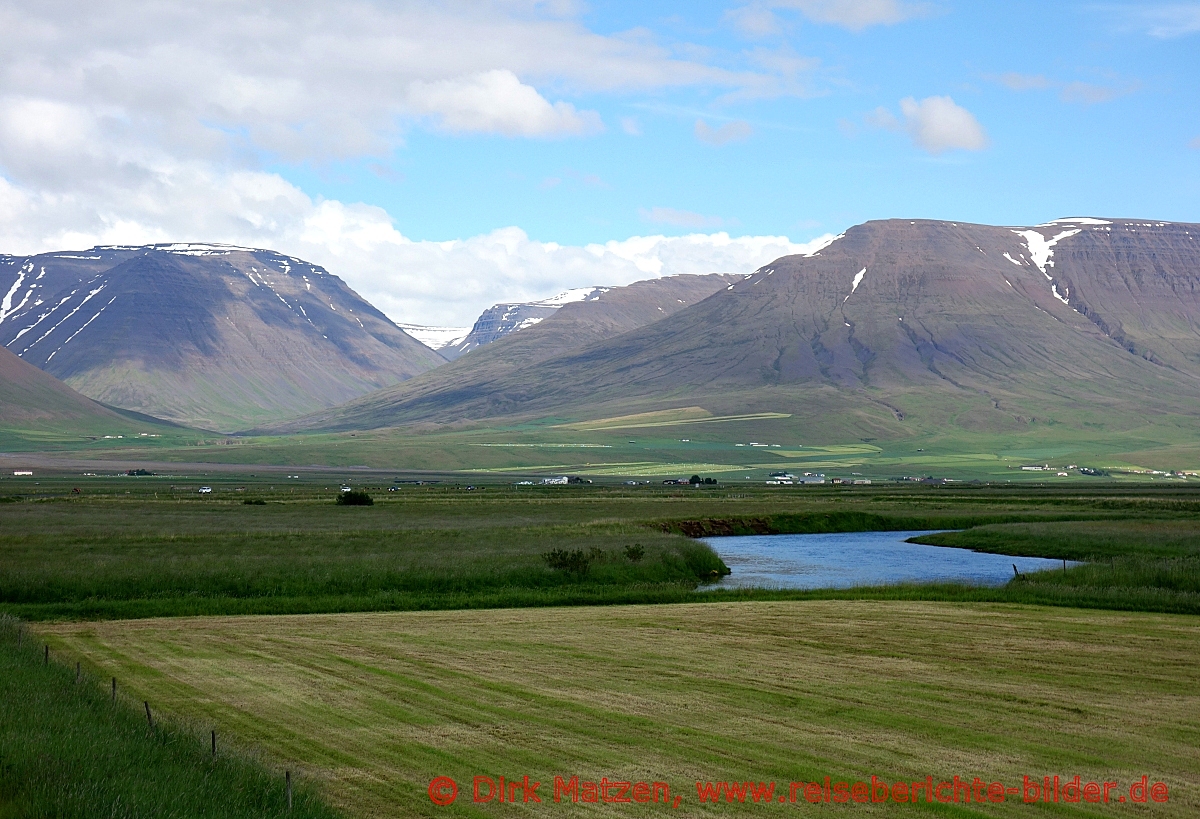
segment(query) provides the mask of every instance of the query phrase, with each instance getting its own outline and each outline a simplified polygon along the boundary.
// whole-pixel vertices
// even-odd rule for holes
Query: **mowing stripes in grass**
[[[672,816],[815,815],[807,805],[696,805],[695,781],[820,781],[825,777],[898,781],[963,776],[1014,783],[1049,775],[1128,783],[1144,775],[1169,783],[1170,802],[1150,807],[1155,818],[1200,816],[1200,621],[1195,617],[1005,605],[878,601],[811,601],[273,617],[231,617],[40,625],[38,631],[59,649],[103,668],[120,668],[137,695],[198,719],[217,721],[280,758],[305,760],[325,780],[329,799],[359,817],[505,817],[647,816],[661,806],[471,804],[473,776],[538,779],[544,796],[555,775],[666,782],[693,797]],[[1025,805],[1018,799],[1001,805],[907,805],[904,812],[953,816],[1133,816],[1128,805]],[[462,789],[455,805],[434,808],[426,790],[434,776],[452,776]],[[896,805],[864,805],[830,808],[856,816],[898,816]]]
[[[296,790],[294,810],[289,814],[284,777],[240,756],[210,754],[200,738],[159,718],[150,722],[150,703],[145,703],[145,717],[128,702],[112,697],[97,680],[71,666],[45,661],[48,655],[25,639],[18,646],[15,621],[0,617],[0,817],[65,817],[117,819],[202,819],[258,819],[276,816],[334,819],[338,815],[307,789]]]

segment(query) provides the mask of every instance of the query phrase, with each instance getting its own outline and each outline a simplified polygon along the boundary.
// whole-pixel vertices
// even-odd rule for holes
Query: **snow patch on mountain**
[[[853,279],[851,292],[843,300],[844,304],[857,289],[865,276],[867,268],[865,267],[855,275]]]
[[[1024,239],[1031,258],[1040,271],[1045,275],[1048,280],[1052,277],[1045,271],[1047,267],[1053,266],[1052,258],[1054,246],[1062,240],[1080,233],[1081,229],[1076,228],[1062,231],[1048,239],[1035,229],[1019,230],[1011,231]]]
[[[398,325],[403,331],[431,349],[439,350],[445,347],[461,343],[471,331],[471,327],[438,327],[399,323]]]

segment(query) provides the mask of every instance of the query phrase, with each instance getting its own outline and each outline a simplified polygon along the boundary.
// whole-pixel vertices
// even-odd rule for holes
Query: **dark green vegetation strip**
[[[364,487],[376,502],[371,506],[337,506],[337,487],[300,486],[278,491],[252,483],[241,493],[222,487],[206,496],[162,478],[90,483],[85,494],[47,480],[39,487],[42,497],[0,506],[0,609],[30,620],[127,618],[180,615],[301,613],[676,602],[728,599],[866,598],[1007,601],[1168,612],[1200,612],[1200,490],[1103,486],[1059,488],[944,487],[754,488],[577,487],[516,489],[495,484],[478,491],[431,486]],[[717,554],[694,536],[764,532],[832,532],[836,531],[966,529],[934,536],[932,542],[987,551],[1087,561],[1087,566],[1030,575],[997,590],[954,586],[910,586],[818,592],[709,592],[704,584],[724,569]],[[545,557],[558,549],[587,555],[586,570],[556,568]]]
[[[298,782],[293,783],[293,810],[288,813],[283,773],[272,773],[259,764],[221,750],[214,759],[205,739],[178,727],[157,723],[151,729],[145,715],[122,697],[113,702],[94,677],[86,674],[77,682],[75,672],[52,661],[44,666],[40,645],[34,645],[26,631],[22,646],[17,646],[17,625],[10,617],[0,618],[0,817],[57,817],[123,819],[137,817],[211,817],[219,819],[274,817],[334,817],[338,816]]]

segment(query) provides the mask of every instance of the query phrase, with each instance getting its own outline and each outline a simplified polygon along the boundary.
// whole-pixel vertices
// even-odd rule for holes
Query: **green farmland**
[[[958,816],[1195,816],[1200,807],[1200,624],[1192,617],[1018,606],[864,601],[859,600],[276,617],[188,618],[42,626],[53,649],[119,679],[143,698],[196,724],[218,728],[262,748],[273,766],[299,768],[349,815],[369,817],[646,815],[665,806],[552,803],[552,777],[666,782],[683,799],[675,815],[815,815],[833,809],[852,815],[897,816],[897,805],[698,804],[695,781],[776,781],[869,780],[873,773],[890,782],[978,777],[1020,786],[1023,776],[1120,782],[1123,791],[1144,775],[1167,784],[1169,802],[1149,805],[1027,804],[1012,795],[1003,804],[905,805],[913,813]],[[470,783],[475,775],[541,781],[542,804],[472,804]],[[451,776],[461,787],[455,805],[435,808],[425,791],[434,776]]]
[[[26,621],[25,649],[4,648],[10,709],[0,732],[0,816],[272,815],[282,809],[282,773],[293,771],[300,815],[403,816],[589,815],[664,810],[664,805],[472,804],[472,776],[532,777],[548,794],[555,776],[667,783],[683,816],[762,812],[895,814],[896,804],[809,805],[800,794],[796,802],[699,804],[695,782],[775,782],[786,797],[791,782],[975,778],[1017,787],[1026,775],[1101,782],[1163,782],[1170,799],[1154,803],[917,803],[903,809],[938,815],[1190,816],[1200,807],[1197,632],[1200,609],[1200,495],[1185,483],[1141,486],[1102,481],[1055,486],[919,485],[772,487],[724,483],[698,488],[612,482],[548,487],[448,474],[406,483],[366,471],[224,471],[214,468],[156,475],[109,477],[61,473],[2,481],[0,510],[0,612]],[[1078,561],[1078,566],[1022,576],[994,589],[950,584],[819,590],[711,590],[725,564],[697,534],[938,530],[929,543]],[[462,789],[454,805],[434,806],[425,790],[434,776],[452,776]],[[370,507],[335,504],[344,483],[371,495]],[[188,804],[155,802],[166,787],[190,794]],[[219,759],[205,757],[212,729],[222,738]],[[117,703],[106,697],[110,678],[120,681]],[[74,782],[100,782],[104,790],[72,789]],[[45,668],[33,644],[51,646]],[[156,714],[148,731],[143,702]]]

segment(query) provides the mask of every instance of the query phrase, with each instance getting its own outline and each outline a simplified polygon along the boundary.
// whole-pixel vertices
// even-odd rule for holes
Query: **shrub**
[[[627,545],[624,550],[624,553],[627,559],[634,563],[638,562],[645,556],[645,549],[639,544],[635,544],[631,545]]]
[[[352,491],[340,493],[336,500],[337,505],[357,505],[368,506],[373,505],[374,501],[366,491],[360,490],[350,490]]]
[[[253,498],[243,500],[243,505],[266,505],[266,500]]]
[[[555,549],[541,555],[549,568],[576,574],[581,576],[587,574],[591,561],[591,556],[582,550],[569,551],[562,549]]]

